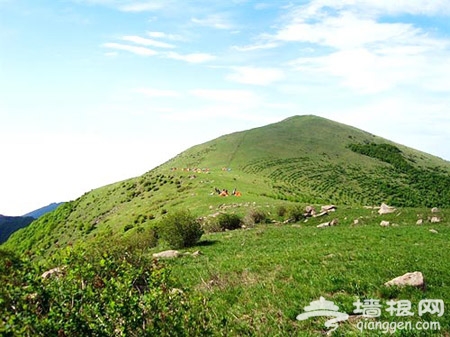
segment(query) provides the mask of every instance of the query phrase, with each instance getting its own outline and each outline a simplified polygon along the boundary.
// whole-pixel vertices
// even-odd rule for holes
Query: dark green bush
[[[186,210],[176,211],[167,215],[162,221],[159,226],[160,237],[168,243],[170,247],[175,249],[189,247],[195,245],[201,237],[203,233],[200,223],[190,212]]]
[[[218,223],[219,227],[222,231],[227,230],[232,230],[236,229],[241,228],[241,218],[236,214],[222,213],[215,219]]]
[[[293,205],[289,207],[287,211],[287,218],[295,222],[296,222],[304,218],[304,214],[303,216],[304,211],[303,208],[298,205]]]

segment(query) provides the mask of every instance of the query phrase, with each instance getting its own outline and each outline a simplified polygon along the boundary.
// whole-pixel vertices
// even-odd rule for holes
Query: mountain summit
[[[298,202],[307,204],[374,205],[386,202],[395,206],[450,206],[450,163],[430,155],[389,141],[353,127],[315,116],[295,116],[276,123],[245,131],[229,134],[188,149],[167,162],[139,177],[109,185],[92,191],[71,202],[66,203],[53,212],[44,215],[28,227],[14,234],[5,245],[23,250],[50,249],[80,240],[128,236],[175,209],[189,209],[198,216],[205,216],[218,207],[251,203],[266,204],[284,202]],[[218,195],[222,192],[228,191],[229,198]]]

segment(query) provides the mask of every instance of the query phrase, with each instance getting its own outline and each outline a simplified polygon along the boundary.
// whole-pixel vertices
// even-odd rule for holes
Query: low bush
[[[0,291],[0,335],[7,336],[188,336],[211,335],[211,326],[205,299],[191,296],[184,290],[177,287],[166,268],[155,261],[142,261],[138,264],[132,264],[122,257],[116,258],[105,253],[101,258],[95,258],[82,252],[70,251],[56,263],[61,267],[56,275],[45,278],[41,277],[40,273],[30,262],[22,261],[8,253],[0,252],[0,280],[2,284]]]
[[[169,214],[162,220],[159,226],[159,231],[161,238],[167,242],[171,248],[176,249],[188,247],[195,245],[199,240],[203,233],[200,223],[189,211],[181,210],[183,211],[176,211]]]

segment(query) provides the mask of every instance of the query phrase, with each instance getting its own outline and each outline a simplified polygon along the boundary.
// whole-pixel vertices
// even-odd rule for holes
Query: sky
[[[273,123],[294,115],[314,114],[356,127],[450,161],[450,0],[312,0],[308,1],[186,0],[0,0],[0,215],[20,215],[54,202],[73,200],[94,188],[143,174],[188,148],[225,134]]]

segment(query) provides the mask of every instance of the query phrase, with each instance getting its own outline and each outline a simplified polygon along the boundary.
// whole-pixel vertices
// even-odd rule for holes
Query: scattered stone
[[[389,287],[390,286],[397,286],[401,287],[406,286],[411,286],[423,289],[425,288],[425,284],[423,274],[417,271],[412,273],[407,273],[401,276],[395,278],[385,283],[384,285]]]
[[[310,217],[315,215],[316,213],[315,208],[312,206],[306,206],[304,216],[306,217]]]
[[[332,205],[325,205],[321,207],[321,212],[332,212],[336,211],[337,207],[338,206]]]
[[[199,255],[203,255],[204,254],[200,251],[198,250],[194,252],[191,254],[191,256],[196,257],[201,256]]]
[[[395,223],[391,224],[392,227],[399,227],[399,224]]]
[[[290,226],[293,226],[291,227],[297,228],[301,228],[302,226],[298,224],[294,224]]]
[[[438,213],[439,211],[440,210],[436,207],[433,207],[431,210],[432,213]]]
[[[58,267],[51,269],[45,272],[40,276],[45,279],[49,278],[53,276],[58,277],[62,275],[63,273],[63,268],[59,267]]]
[[[176,250],[168,250],[157,253],[154,253],[152,256],[155,258],[176,258],[180,256],[180,252]]]
[[[338,219],[334,219],[329,222],[324,223],[317,225],[317,228],[322,228],[332,226],[336,226],[338,223]]]
[[[433,223],[439,223],[441,220],[439,217],[435,216],[431,218],[430,222]]]
[[[339,219],[335,218],[329,222],[330,227],[331,226],[335,226],[338,225],[338,220]]]
[[[317,228],[322,228],[330,226],[329,225],[329,223],[327,222],[325,223],[324,223],[317,225]]]
[[[387,205],[388,204],[382,203],[378,212],[380,215],[387,214],[395,212],[395,208]]]
[[[353,224],[356,225],[360,224],[359,223],[359,219],[355,219],[354,221],[353,219]]]
[[[388,221],[384,221],[384,220],[380,222],[380,226],[385,227],[386,227],[390,226],[390,222]]]
[[[417,219],[416,225],[422,225],[423,223],[423,219],[419,219],[418,221]]]
[[[320,217],[326,215],[328,215],[328,211],[324,211],[317,214],[314,214],[313,217]]]
[[[214,207],[215,206],[211,205],[209,207],[210,210],[214,209]]]
[[[438,231],[434,229],[432,229],[429,230],[431,233],[438,234]]]

